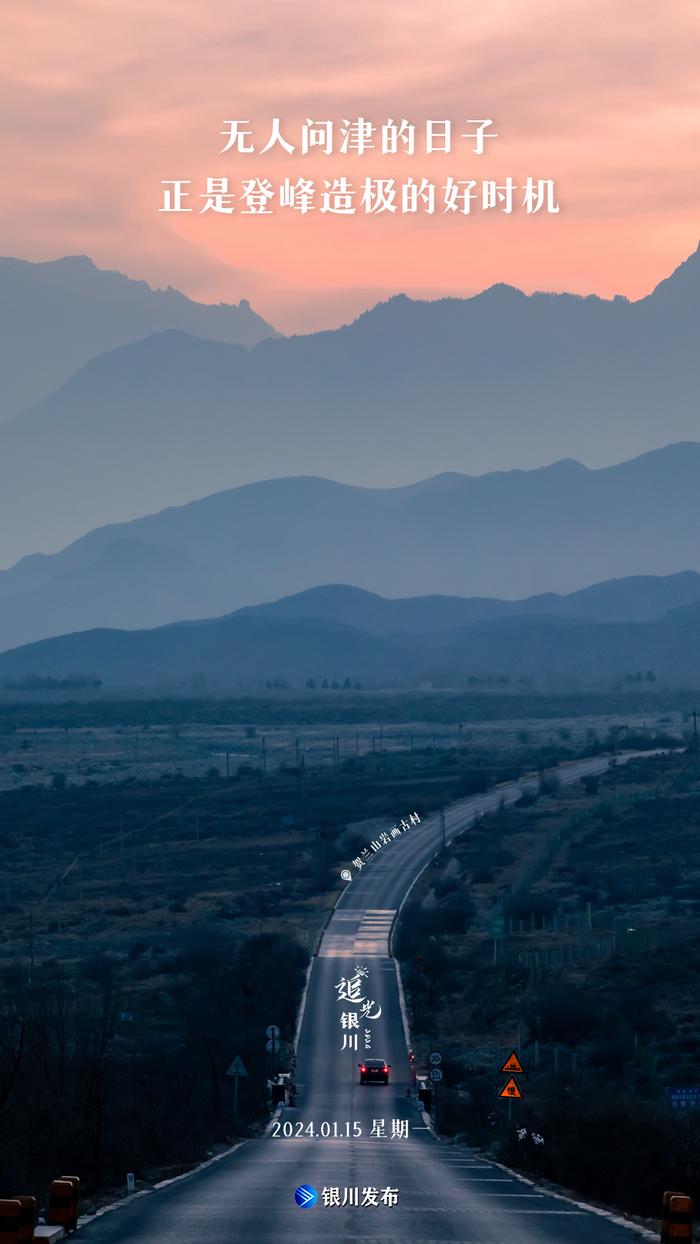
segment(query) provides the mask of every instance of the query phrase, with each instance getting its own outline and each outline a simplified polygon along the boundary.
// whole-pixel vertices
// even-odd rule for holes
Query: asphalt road
[[[414,880],[441,844],[440,818],[432,817],[392,840],[348,884],[327,927],[312,967],[298,1045],[297,1105],[284,1110],[279,1125],[292,1124],[293,1137],[271,1136],[244,1144],[235,1153],[189,1178],[142,1197],[89,1223],[82,1231],[91,1244],[200,1244],[312,1244],[331,1238],[338,1244],[573,1244],[622,1244],[639,1238],[636,1231],[531,1186],[463,1148],[434,1139],[408,1092],[410,1072],[395,966],[388,952],[388,937],[396,911]],[[510,784],[460,803],[446,813],[447,840],[483,812],[518,797],[523,784]],[[361,1013],[362,1003],[341,1000],[336,985],[352,979],[359,964],[368,972],[359,979],[359,994],[373,1004],[359,1021],[358,1050],[343,1048],[342,1013]],[[386,1058],[392,1068],[390,1085],[359,1085],[358,1064],[364,1054]],[[599,758],[559,767],[562,783],[607,768],[608,760]],[[296,1205],[293,1192],[300,1184],[310,1184],[319,1192],[319,1203],[303,1210]],[[337,1190],[345,1205],[323,1205],[323,1190]],[[391,1135],[392,1121],[408,1127],[408,1138]],[[398,1204],[382,1204],[385,1189],[397,1190]],[[379,1204],[352,1205],[355,1187],[360,1201],[378,1195]],[[365,1029],[370,1033],[371,1048],[364,1051]]]

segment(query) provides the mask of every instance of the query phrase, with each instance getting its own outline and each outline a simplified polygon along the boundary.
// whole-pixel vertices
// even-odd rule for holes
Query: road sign
[[[443,1073],[441,1069],[436,1067],[432,1067],[429,1073],[430,1080],[435,1083],[439,1083],[443,1078]]]
[[[134,1173],[127,1173],[126,1179],[127,1189],[127,1194],[133,1194],[136,1190],[135,1177]]]
[[[501,1068],[501,1072],[509,1075],[520,1074],[524,1074],[524,1069],[517,1054],[514,1050]]]
[[[700,1085],[694,1085],[690,1086],[676,1086],[668,1087],[666,1091],[669,1102],[673,1109],[691,1109],[696,1110],[700,1109]]]
[[[267,1053],[274,1053],[277,1048],[277,1043],[272,1039],[268,1039],[266,1043],[266,1049]]]
[[[502,1098],[506,1098],[510,1100],[515,1099],[521,1099],[523,1095],[517,1083],[512,1076],[498,1095]]]
[[[442,1062],[442,1055],[437,1052],[431,1052],[429,1056],[429,1062],[433,1067],[439,1066]]]
[[[503,916],[494,917],[492,924],[492,934],[494,937],[503,935],[505,928],[505,920]]]
[[[266,1038],[271,1039],[278,1040],[280,1035],[280,1030],[278,1026],[274,1024],[270,1024],[266,1029]]]
[[[228,1069],[226,1075],[234,1078],[234,1118],[238,1118],[239,1078],[249,1076],[240,1056],[236,1056]]]

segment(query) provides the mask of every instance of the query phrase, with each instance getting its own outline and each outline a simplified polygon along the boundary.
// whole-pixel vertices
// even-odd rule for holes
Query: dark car
[[[389,1077],[390,1065],[383,1059],[374,1059],[366,1059],[363,1063],[359,1064],[360,1074],[360,1083],[364,1084],[372,1082],[389,1083]]]

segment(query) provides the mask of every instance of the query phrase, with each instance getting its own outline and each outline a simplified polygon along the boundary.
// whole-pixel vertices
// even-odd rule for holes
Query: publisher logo
[[[315,1188],[310,1185],[301,1185],[295,1189],[295,1200],[297,1205],[302,1208],[309,1208],[314,1206],[317,1202],[318,1198],[318,1194]]]

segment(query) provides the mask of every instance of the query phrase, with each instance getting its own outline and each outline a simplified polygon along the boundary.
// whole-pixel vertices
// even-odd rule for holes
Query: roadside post
[[[272,1078],[274,1079],[276,1072],[276,1056],[280,1034],[280,1028],[275,1024],[269,1024],[266,1029],[266,1051],[272,1055]]]
[[[498,941],[503,937],[505,930],[505,917],[501,914],[493,918],[492,926],[493,948],[493,961],[495,964],[498,960]]]
[[[438,1085],[443,1079],[443,1073],[440,1066],[442,1062],[442,1054],[437,1051],[432,1051],[429,1056],[430,1069],[429,1076],[434,1092],[434,1104],[432,1112],[436,1127],[439,1129],[438,1117]]]
[[[240,1057],[236,1056],[228,1069],[226,1075],[234,1077],[234,1118],[238,1119],[238,1109],[239,1077],[247,1077],[248,1073]]]

